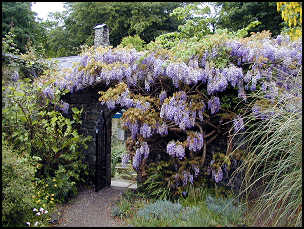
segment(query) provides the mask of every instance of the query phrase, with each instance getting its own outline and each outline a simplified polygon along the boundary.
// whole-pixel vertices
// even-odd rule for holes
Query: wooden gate
[[[99,116],[97,120],[96,131],[96,154],[95,177],[95,191],[97,192],[101,189],[107,186],[111,186],[111,120],[111,115],[106,114],[109,113],[101,109]]]

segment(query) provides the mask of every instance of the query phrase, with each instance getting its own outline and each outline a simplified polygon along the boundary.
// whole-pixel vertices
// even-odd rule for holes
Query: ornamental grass
[[[243,143],[239,145],[236,151],[245,148],[246,156],[241,167],[236,174],[242,170],[245,172],[242,188],[240,195],[245,196],[250,209],[248,216],[253,225],[264,226],[302,226],[302,85],[302,69],[300,69],[298,77],[286,79],[294,85],[288,90],[283,90],[279,89],[277,96],[269,100],[265,100],[265,94],[262,89],[251,95],[254,100],[252,105],[260,105],[258,113],[254,108],[251,113],[244,118],[247,129],[241,134],[244,138]]]

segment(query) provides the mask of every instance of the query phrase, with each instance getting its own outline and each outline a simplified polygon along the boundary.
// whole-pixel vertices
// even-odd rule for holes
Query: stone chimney
[[[95,31],[94,45],[95,47],[102,46],[108,46],[110,45],[109,40],[109,30],[107,25],[106,24],[102,24],[94,27]]]

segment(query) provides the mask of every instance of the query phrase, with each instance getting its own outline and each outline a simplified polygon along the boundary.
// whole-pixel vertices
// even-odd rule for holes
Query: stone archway
[[[87,163],[89,168],[90,180],[88,183],[94,183],[96,192],[103,188],[111,185],[111,146],[112,124],[112,116],[117,111],[110,111],[105,105],[101,105],[98,99],[98,94],[97,92],[101,90],[101,87],[90,87],[77,92],[65,94],[62,98],[62,100],[79,109],[83,109],[82,118],[82,123],[79,132],[86,136],[91,136],[92,140],[88,144],[88,148],[83,150],[83,154],[85,155],[85,163]]]

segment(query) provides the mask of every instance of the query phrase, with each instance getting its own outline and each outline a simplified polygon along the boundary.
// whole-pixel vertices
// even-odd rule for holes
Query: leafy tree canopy
[[[301,37],[302,35],[302,2],[278,2],[277,5],[277,10],[282,13],[282,17],[284,21],[289,24],[288,25],[289,29],[287,29],[288,32],[292,39],[297,39]]]
[[[69,2],[64,4],[67,10],[66,13],[61,15],[61,18],[65,22],[61,29],[57,28],[52,34],[52,42],[57,44],[61,43],[67,50],[66,55],[72,55],[78,52],[77,48],[84,44],[93,45],[94,37],[94,26],[104,23],[108,25],[110,29],[110,41],[111,45],[116,46],[121,43],[123,37],[138,35],[147,43],[164,33],[175,31],[180,23],[177,19],[169,16],[173,11],[176,8],[184,4],[180,2]],[[62,37],[68,37],[69,39],[68,44],[64,44]],[[61,19],[57,17],[57,21]]]
[[[273,36],[277,36],[281,31],[283,27],[283,21],[280,15],[277,11],[277,7],[275,2],[220,2],[216,4],[222,7],[220,19],[217,25],[222,28],[226,28],[233,31],[236,31],[245,27],[251,22],[257,20],[261,22],[261,24],[253,28],[250,32],[260,32],[264,30],[270,30]]]
[[[29,40],[33,41],[33,45],[37,45],[43,36],[41,28],[35,20],[36,13],[31,10],[31,2],[2,2],[2,35],[7,34],[11,29],[13,33],[16,34],[16,41],[17,47],[23,54],[26,50],[25,47]]]

